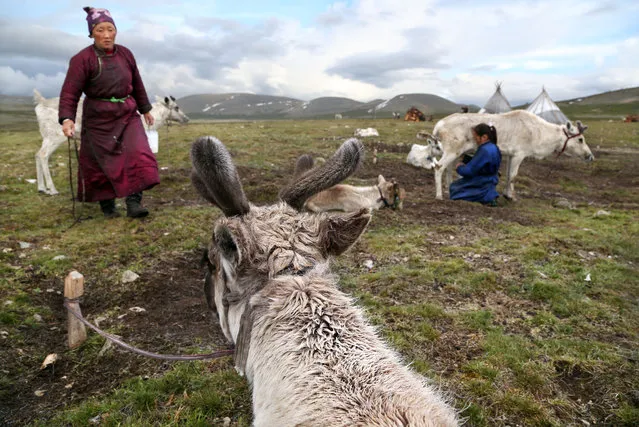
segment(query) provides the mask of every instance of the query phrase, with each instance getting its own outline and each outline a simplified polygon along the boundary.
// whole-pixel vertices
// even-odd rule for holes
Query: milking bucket
[[[146,133],[150,148],[153,153],[158,153],[159,145],[159,136],[157,131],[155,130],[145,130]]]

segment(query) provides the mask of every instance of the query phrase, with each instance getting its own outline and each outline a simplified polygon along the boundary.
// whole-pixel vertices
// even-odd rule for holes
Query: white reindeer
[[[374,128],[359,128],[355,130],[354,135],[356,137],[362,137],[379,136],[379,135],[378,131]]]
[[[452,165],[460,155],[477,147],[470,129],[480,123],[492,123],[497,130],[498,146],[503,156],[507,156],[507,179],[504,196],[510,199],[515,199],[514,186],[513,181],[523,160],[527,157],[542,159],[554,154],[558,156],[565,153],[566,155],[580,157],[587,161],[595,159],[585,140],[583,133],[587,128],[578,120],[576,128],[570,121],[563,125],[552,124],[532,113],[522,110],[517,110],[501,114],[456,113],[446,117],[437,123],[432,134],[442,145],[444,152],[435,171],[436,199],[442,199],[442,177],[444,170],[448,169],[447,184],[449,186],[452,176]]]
[[[282,202],[268,206],[254,206],[247,200],[229,153],[220,141],[212,137],[202,137],[195,141],[191,151],[193,184],[202,196],[220,208],[225,216],[216,221],[206,258],[209,268],[205,281],[205,292],[210,308],[216,312],[223,333],[235,346],[235,364],[238,371],[245,375],[252,389],[254,426],[458,426],[456,413],[424,379],[401,362],[401,358],[385,344],[350,297],[339,289],[337,278],[329,271],[329,257],[342,254],[357,241],[371,219],[370,209],[363,209],[353,213],[338,214],[299,212],[309,197],[342,181],[358,167],[364,146],[352,137],[324,164],[301,176],[280,192]]]
[[[386,181],[383,175],[378,175],[377,185],[367,186],[355,186],[344,184],[339,184],[309,197],[304,206],[306,210],[313,212],[335,211],[352,212],[367,208],[375,210],[387,207],[402,210],[405,197],[405,190],[394,180]],[[306,154],[299,157],[296,163],[294,179],[298,179],[303,174],[308,173],[314,166],[314,161],[311,155]]]
[[[49,166],[49,158],[67,139],[62,132],[62,128],[58,122],[59,97],[45,99],[38,91],[34,89],[34,96],[35,110],[40,132],[43,139],[41,147],[35,156],[37,175],[38,191],[50,195],[58,194],[51,176]],[[152,106],[151,113],[155,120],[154,126],[148,130],[156,130],[169,121],[175,121],[184,124],[190,120],[178,107],[175,98],[171,97],[160,98],[156,96],[156,101]],[[81,123],[83,104],[82,100],[78,105],[75,123],[75,138],[79,138],[81,131]]]
[[[407,156],[406,162],[414,166],[430,169],[439,167],[438,157],[443,156],[443,148],[440,142],[430,134],[424,130],[420,130],[417,134],[415,138],[427,141],[427,145],[413,144],[409,153]]]

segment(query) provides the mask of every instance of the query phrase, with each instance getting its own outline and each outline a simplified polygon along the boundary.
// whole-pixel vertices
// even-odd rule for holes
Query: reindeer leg
[[[510,192],[510,188],[511,180],[510,175],[512,159],[512,156],[508,155],[505,155],[506,161],[506,183],[504,187],[506,194],[506,192]],[[507,199],[508,197],[505,193],[504,195]]]
[[[44,178],[45,184],[45,193],[51,195],[55,195],[59,194],[56,188],[52,179],[49,167],[49,160],[51,156],[64,141],[64,139],[56,140],[46,139],[39,153],[38,154],[40,158],[40,164]]]
[[[435,171],[436,199],[441,200],[443,199],[442,182],[442,176],[445,170],[448,169],[457,157],[454,153],[445,153],[439,161],[439,167]]]
[[[505,198],[511,200],[516,200],[514,189],[514,179],[518,172],[519,167],[524,158],[519,156],[513,156],[510,162],[510,166],[508,172],[508,177],[507,181],[508,185],[506,188],[504,195]]]
[[[35,159],[37,175],[37,180],[38,192],[45,193],[46,191],[45,181],[42,167],[41,162],[42,161],[41,154],[43,150],[41,147],[35,155]]]

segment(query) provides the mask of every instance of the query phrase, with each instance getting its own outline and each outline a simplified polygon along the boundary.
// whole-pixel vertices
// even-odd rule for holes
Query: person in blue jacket
[[[501,159],[501,154],[497,144],[497,133],[495,128],[485,123],[481,123],[472,128],[472,134],[478,146],[476,153],[467,164],[459,163],[456,167],[457,173],[462,177],[451,184],[449,189],[450,199],[455,200],[463,200],[495,206],[499,195],[496,190]]]

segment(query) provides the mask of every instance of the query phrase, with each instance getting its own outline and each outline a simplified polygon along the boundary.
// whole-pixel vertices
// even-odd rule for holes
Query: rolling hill
[[[178,99],[178,103],[186,114],[198,118],[304,118],[333,117],[337,112],[346,117],[392,117],[393,111],[402,114],[414,105],[425,114],[448,114],[460,111],[460,105],[435,95],[427,94],[400,94],[389,100],[378,99],[366,103],[342,97],[322,97],[307,101],[284,97],[237,93],[228,94],[212,94],[192,95]]]
[[[187,96],[178,99],[178,104],[192,119],[294,119],[333,118],[338,112],[345,118],[391,118],[394,111],[403,115],[410,107],[415,106],[427,115],[433,115],[436,119],[460,110],[461,105],[435,95],[419,93],[401,94],[387,100],[379,99],[363,102],[342,97],[321,97],[309,101],[305,101],[289,97],[243,93],[226,93],[222,94],[199,94]],[[639,87],[635,87],[561,101],[555,101],[562,111],[572,119],[583,118],[603,118],[614,119],[623,117],[627,114],[639,114]],[[33,100],[32,96],[14,96],[0,95],[0,124],[8,124],[35,120]],[[477,111],[478,107],[470,105],[471,111]],[[526,104],[514,108],[525,108]]]

